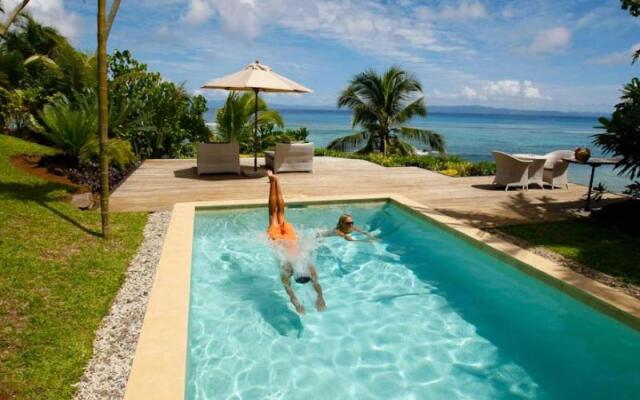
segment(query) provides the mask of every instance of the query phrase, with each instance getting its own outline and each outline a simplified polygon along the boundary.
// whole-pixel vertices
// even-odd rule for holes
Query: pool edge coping
[[[179,203],[174,205],[169,226],[160,257],[127,383],[124,400],[169,399],[185,398],[186,385],[189,297],[195,213],[200,209],[218,209],[263,206],[267,204],[266,198],[253,200],[207,201]],[[390,202],[426,219],[474,245],[487,249],[502,260],[548,283],[595,308],[640,331],[640,301],[615,288],[607,286],[495,235],[470,225],[459,219],[445,215],[427,206],[403,196],[395,194],[373,194],[354,196],[302,196],[287,198],[288,204],[330,204],[350,202]]]

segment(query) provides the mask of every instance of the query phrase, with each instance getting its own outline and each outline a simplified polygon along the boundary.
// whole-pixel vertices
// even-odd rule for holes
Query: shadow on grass
[[[101,233],[86,227],[71,216],[64,213],[49,205],[48,203],[61,200],[60,192],[68,193],[74,189],[68,186],[56,183],[49,182],[41,183],[30,183],[30,184],[15,182],[0,182],[0,198],[10,199],[28,202],[33,202],[46,209],[81,230],[91,235],[98,237],[102,237]]]

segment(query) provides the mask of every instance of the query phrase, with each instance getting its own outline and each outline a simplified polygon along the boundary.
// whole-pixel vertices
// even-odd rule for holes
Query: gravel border
[[[134,354],[145,313],[149,295],[153,282],[162,247],[171,216],[171,212],[158,212],[150,214],[144,230],[144,239],[136,255],[130,263],[126,278],[111,306],[108,315],[104,317],[98,330],[93,345],[93,356],[86,366],[82,379],[76,385],[77,391],[74,398],[80,400],[123,399],[125,389]]]
[[[640,300],[640,287],[604,273],[596,270],[578,262],[570,259],[552,251],[542,246],[536,246],[524,240],[511,235],[494,228],[489,228],[486,231],[518,246],[528,250],[536,254],[553,261],[576,272],[610,287],[619,289],[628,295]]]

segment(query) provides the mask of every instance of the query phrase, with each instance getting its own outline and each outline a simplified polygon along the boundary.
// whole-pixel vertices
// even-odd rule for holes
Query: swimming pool
[[[279,280],[279,268],[265,235],[266,208],[225,209],[196,212],[192,259],[187,360],[186,395],[187,399],[287,399],[562,398],[631,398],[640,392],[640,333],[531,276],[436,225],[388,202],[298,207],[288,208],[287,218],[302,231],[304,244],[313,251],[328,307],[320,314],[312,307],[315,299],[311,285],[293,285],[308,312],[299,317],[291,306]],[[336,237],[315,239],[316,229],[331,227],[344,210],[353,214],[356,224],[379,233],[381,239],[375,242],[348,242]]]

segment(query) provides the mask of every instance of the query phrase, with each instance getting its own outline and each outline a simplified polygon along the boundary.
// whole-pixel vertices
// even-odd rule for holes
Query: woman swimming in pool
[[[304,308],[297,298],[295,292],[291,286],[291,277],[294,276],[296,282],[303,284],[311,281],[317,294],[316,307],[318,311],[322,311],[326,307],[316,270],[314,266],[305,262],[304,255],[300,254],[300,246],[297,234],[294,228],[290,223],[286,221],[284,213],[285,209],[285,203],[280,186],[278,177],[269,170],[267,170],[270,188],[269,193],[269,225],[267,230],[267,234],[270,239],[282,249],[286,259],[283,263],[282,282],[291,302],[298,313],[303,314]]]
[[[359,228],[354,225],[353,217],[349,214],[342,214],[339,219],[335,229],[334,230],[334,234],[342,237],[346,240],[353,241],[357,240],[351,236],[352,233],[357,232],[362,234],[366,236],[370,240],[374,240],[377,238],[365,231]]]

